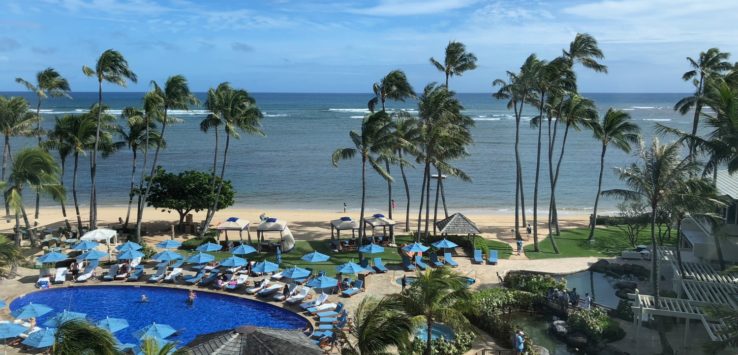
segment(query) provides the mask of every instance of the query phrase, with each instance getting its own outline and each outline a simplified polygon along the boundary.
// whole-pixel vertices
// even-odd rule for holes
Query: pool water
[[[522,328],[526,334],[528,336],[532,339],[534,344],[536,345],[545,347],[549,351],[551,355],[571,355],[575,354],[568,350],[567,345],[554,337],[548,332],[548,323],[543,317],[527,314],[512,314],[513,323]]]
[[[454,331],[449,327],[443,324],[433,324],[431,331],[431,339],[434,340],[438,339],[442,337],[449,341],[455,340]],[[419,339],[423,341],[427,341],[427,325],[424,324],[416,329],[415,335]]]
[[[114,334],[121,343],[139,343],[132,333],[154,322],[171,326],[179,332],[168,339],[177,342],[180,347],[193,340],[197,335],[230,329],[242,325],[247,325],[296,330],[302,330],[307,326],[307,320],[295,313],[269,304],[231,296],[206,292],[197,292],[197,298],[193,305],[187,304],[188,290],[158,287],[136,286],[86,286],[82,287],[55,288],[33,292],[15,300],[10,304],[11,312],[29,303],[45,304],[54,310],[36,320],[38,324],[42,324],[57,313],[65,310],[86,313],[87,319],[95,323],[107,317],[122,318],[128,320],[130,326]],[[148,298],[149,302],[143,303],[139,301],[144,293]]]
[[[609,279],[602,273],[586,271],[576,273],[567,275],[565,278],[567,282],[567,289],[575,288],[580,297],[584,297],[585,293],[589,293],[593,298],[594,303],[612,309],[616,309],[620,299],[615,294],[616,291],[613,286],[614,282]]]

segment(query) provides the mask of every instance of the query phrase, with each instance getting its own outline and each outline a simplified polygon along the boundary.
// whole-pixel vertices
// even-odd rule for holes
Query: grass
[[[561,235],[555,238],[560,254],[554,253],[551,243],[548,237],[539,241],[540,252],[533,252],[533,245],[528,245],[524,248],[526,256],[530,259],[538,259],[572,257],[609,257],[618,256],[623,250],[632,249],[624,229],[617,226],[598,227],[595,233],[595,243],[588,242],[589,228],[578,228],[561,230]],[[640,233],[636,245],[642,244],[651,245],[650,228],[645,228]],[[664,241],[664,245],[674,245],[676,239],[673,235],[675,231],[672,230],[672,237]]]

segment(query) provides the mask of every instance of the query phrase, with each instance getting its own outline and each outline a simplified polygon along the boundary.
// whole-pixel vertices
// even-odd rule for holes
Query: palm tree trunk
[[[15,216],[15,242],[16,246],[21,247],[22,235],[20,228],[20,219],[18,214],[16,211]],[[11,274],[15,274],[15,272],[11,270]]]
[[[555,196],[555,192],[559,176],[560,169],[563,159],[565,151],[570,124],[568,122],[565,127],[564,134],[562,141],[561,149],[555,171],[551,194],[552,194],[552,208],[551,206],[557,237],[559,234],[559,224]]]
[[[600,161],[600,168],[598,182],[598,186],[592,217],[591,215],[590,232],[588,237],[588,241],[593,242],[594,240],[594,233],[596,226],[597,211],[600,194],[601,190],[603,173],[604,169],[604,156],[605,158],[607,144],[603,143]]]
[[[659,259],[656,254],[651,256],[652,266],[652,278],[654,294],[655,302],[654,307],[659,308],[660,289],[659,284],[660,273],[659,272]],[[656,222],[657,202],[653,201],[651,205],[652,209],[651,224],[651,229],[652,249],[655,254],[656,253],[657,247],[657,243],[655,231]]]
[[[135,236],[137,242],[141,237],[141,228],[143,215],[143,211],[145,206],[144,203],[148,195],[149,195],[152,184],[148,183],[146,188],[143,194],[139,193],[139,198],[137,216],[136,228],[136,232]],[[157,164],[161,146],[161,143],[164,139],[164,135],[167,124],[168,108],[165,107],[163,120],[162,122],[162,126],[159,137],[159,141],[156,148],[151,170],[150,179],[154,178],[157,171]],[[142,186],[145,179],[142,177],[141,186]],[[143,170],[142,173],[143,176]]]
[[[441,182],[442,178],[441,171],[436,167],[437,172],[438,176],[436,189],[436,193],[434,206],[433,225],[433,235],[436,236],[437,231],[436,222],[437,224],[438,207],[438,203],[439,199]]]
[[[680,248],[681,242],[681,227],[683,219],[680,215],[677,221],[677,227],[676,246],[676,250],[677,264],[680,271],[681,275],[684,275],[684,269],[681,256],[681,252]]]
[[[388,179],[387,181],[388,189],[388,201],[389,219],[393,220],[393,210],[392,185],[392,181]],[[390,175],[390,166],[389,161],[385,161],[387,174]],[[394,240],[394,228],[390,228],[390,236],[391,240]]]
[[[424,235],[425,233],[426,243],[430,242],[429,241],[429,232],[430,210],[430,188],[431,180],[430,167],[430,163],[428,166],[428,174],[425,194],[426,194],[425,218]]]
[[[445,196],[445,191],[443,182],[443,178],[441,178],[439,184],[441,198],[444,211],[445,218],[448,218],[449,215],[446,201]]]
[[[9,135],[5,133],[4,138],[3,158],[2,167],[2,172],[0,180],[5,181],[5,177],[7,168],[8,161],[10,160],[10,154]],[[5,208],[6,222],[10,222],[9,218],[10,214],[9,205],[6,199],[5,204]]]
[[[416,241],[420,240],[422,225],[422,216],[423,206],[425,198],[425,190],[426,184],[428,180],[428,165],[426,161],[426,165],[424,168],[423,176],[423,180],[421,185],[420,198],[420,203],[418,211],[418,215],[417,234]]]
[[[540,167],[542,139],[543,112],[545,93],[541,93],[540,104],[538,127],[537,148],[536,165],[534,183],[533,215],[533,230],[534,250],[538,252],[538,193],[539,189]],[[549,125],[549,141],[550,139],[550,123]]]
[[[398,155],[401,161],[400,165],[400,169],[404,185],[406,197],[406,210],[405,227],[404,232],[410,232],[409,218],[410,220],[409,212],[410,214],[410,194],[408,182],[404,169],[402,162],[402,150],[398,150]]]
[[[696,136],[699,124],[699,120],[702,106],[702,100],[704,80],[704,75],[701,72],[699,82],[697,88],[695,108],[693,117],[692,136]],[[693,162],[695,159],[694,155],[696,146],[695,148],[694,140],[692,140],[689,145],[689,150],[690,156]]]
[[[520,212],[519,208],[520,204],[520,190],[521,180],[520,167],[519,144],[519,132],[520,116],[516,111],[516,120],[515,141],[514,145],[515,163],[516,165],[515,170],[516,174],[515,183],[515,218],[514,229],[515,239],[518,240],[522,238],[519,231],[520,219]],[[517,104],[515,104],[515,109],[517,112]]]
[[[71,226],[67,218],[66,208],[65,203],[65,199],[61,199],[60,202],[62,213],[65,221],[65,225],[67,229],[71,230]],[[64,157],[60,157],[61,172],[60,179],[60,186],[64,187],[64,183],[65,169],[66,158]]]
[[[432,328],[433,322],[431,317],[427,316],[426,315],[427,322],[426,327],[427,325],[427,337],[426,346],[425,350],[424,355],[431,355],[432,353]]]
[[[23,203],[21,201],[20,207],[23,218],[29,235],[31,246],[35,248],[37,245],[35,230],[33,230],[28,218],[28,216],[24,207]]]
[[[218,209],[219,200],[222,189],[224,182],[224,176],[226,168],[228,151],[229,149],[230,135],[226,134],[226,139],[223,156],[223,159],[220,176],[220,181],[216,192],[214,204],[213,205],[211,211],[204,224],[201,228],[200,237],[203,238],[213,218],[215,213]]]
[[[219,140],[218,127],[216,126],[214,127],[215,139],[215,146],[213,162],[212,170],[212,174],[213,178],[214,179],[216,172],[217,164],[217,159],[219,147]],[[214,180],[213,181],[213,185],[214,184]]]
[[[134,190],[135,182],[136,162],[137,154],[137,150],[135,147],[131,149],[133,154],[132,157],[132,169],[130,182],[129,199],[126,217],[123,227],[124,230],[127,230],[129,222],[132,207],[132,203],[135,195]]]
[[[37,105],[36,116],[38,120],[37,123],[37,130],[38,146],[41,147],[42,140],[41,131],[40,106],[41,108],[41,98],[39,95]],[[39,217],[40,198],[40,194],[37,189],[35,196],[35,207],[34,218],[36,221]]]
[[[357,248],[360,262],[364,258],[359,248],[364,245],[366,230],[366,224],[364,220],[365,210],[366,186],[366,163],[367,159],[366,154],[362,153],[361,179],[361,186],[362,192],[360,213],[359,224],[360,222],[359,231],[359,240],[360,246]]]
[[[80,213],[78,200],[77,193],[77,183],[78,161],[79,153],[75,152],[74,155],[74,167],[73,171],[72,192],[73,198],[76,214],[78,226],[78,233],[81,237],[82,227],[82,222]]]
[[[102,79],[98,80],[99,85],[98,96],[98,106],[96,130],[96,136],[91,161],[91,165],[90,169],[91,173],[91,185],[90,208],[90,230],[96,229],[97,208],[96,201],[96,161],[99,145],[101,125],[102,109]]]

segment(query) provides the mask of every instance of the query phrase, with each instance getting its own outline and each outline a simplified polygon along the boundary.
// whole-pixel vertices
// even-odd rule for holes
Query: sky
[[[495,1],[491,0],[252,0],[3,0],[0,4],[0,91],[24,90],[13,78],[32,78],[36,72],[52,66],[68,79],[74,91],[96,91],[96,81],[81,74],[82,65],[92,66],[103,51],[110,48],[121,51],[140,80],[123,88],[105,85],[107,91],[146,91],[151,80],[162,82],[170,75],[181,74],[187,77],[193,90],[202,92],[224,81],[253,92],[370,92],[372,84],[393,69],[402,69],[417,90],[434,81],[442,81],[444,76],[429,63],[431,57],[442,60],[448,41],[462,41],[478,58],[478,69],[451,79],[450,89],[460,92],[492,92],[492,81],[504,77],[507,70],[515,71],[531,52],[546,60],[556,58],[577,33],[589,33],[597,39],[606,57],[603,62],[610,68],[606,76],[577,67],[581,92],[689,92],[692,85],[681,80],[682,73],[689,69],[686,57],[695,57],[712,46],[738,55],[738,28],[735,24],[738,1],[628,0]]]

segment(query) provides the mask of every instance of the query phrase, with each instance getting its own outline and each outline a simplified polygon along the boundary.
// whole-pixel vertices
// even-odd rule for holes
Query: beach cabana
[[[240,240],[243,241],[242,234],[244,230],[247,232],[247,237],[250,245],[251,244],[251,240],[249,228],[250,222],[247,220],[236,217],[231,217],[226,220],[218,224],[215,229],[219,231],[218,237],[219,239],[220,232],[224,230],[226,241],[228,241],[228,231],[238,231]]]
[[[479,229],[474,222],[473,222],[461,213],[455,213],[450,216],[440,221],[436,222],[437,231],[444,236],[452,235],[467,236],[482,234]]]
[[[104,242],[109,245],[112,241],[113,243],[117,243],[117,231],[110,229],[100,228],[88,232],[83,235],[80,239],[80,241],[87,241]]]
[[[372,236],[375,236],[376,229],[381,228],[382,230],[382,235],[384,236],[388,235],[388,230],[390,236],[392,240],[392,244],[395,244],[394,235],[394,227],[396,222],[386,217],[382,214],[375,214],[371,216],[364,218],[364,223],[370,227],[372,231]]]
[[[264,241],[264,237],[265,233],[279,233],[280,237],[280,244],[282,252],[290,252],[294,247],[295,241],[293,236],[287,225],[287,222],[276,218],[265,218],[259,225],[257,228],[257,239],[259,252],[261,250],[262,244]]]
[[[337,220],[333,220],[330,222],[331,234],[331,239],[336,239],[340,240],[340,232],[344,230],[350,230],[352,234],[352,238],[356,238],[355,231],[359,229],[360,227],[359,223],[348,216],[344,216]]]

